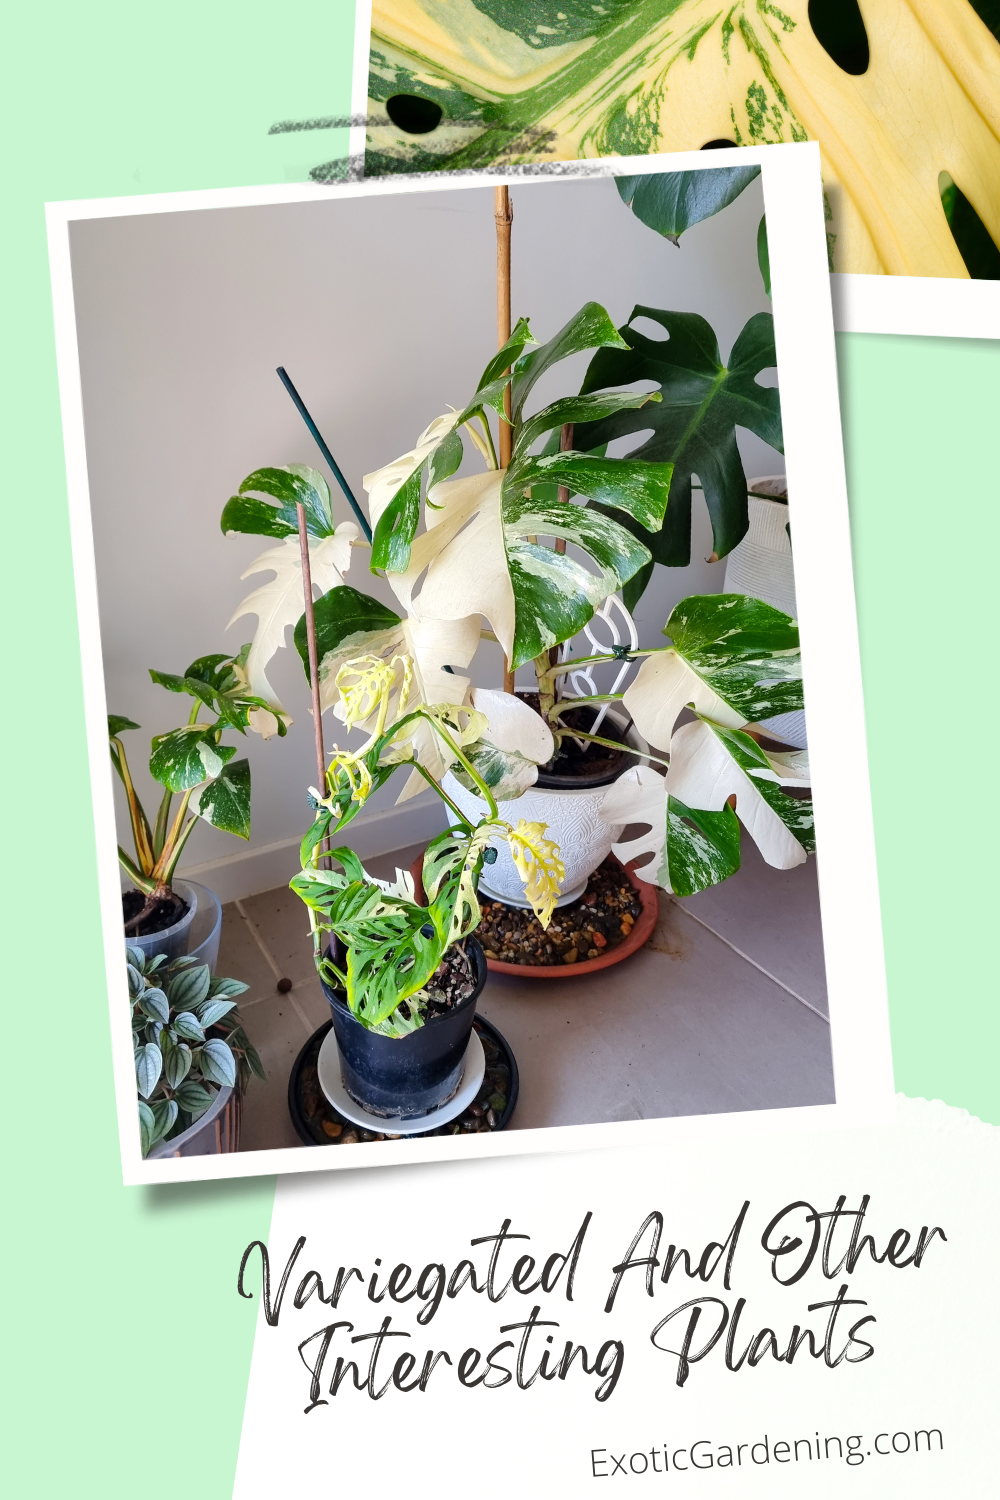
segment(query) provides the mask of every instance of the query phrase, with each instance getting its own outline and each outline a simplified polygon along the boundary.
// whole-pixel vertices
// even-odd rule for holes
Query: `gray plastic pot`
[[[174,891],[188,902],[188,910],[180,921],[160,932],[146,936],[126,936],[126,943],[142,950],[148,958],[164,953],[169,959],[185,955],[197,956],[199,962],[208,965],[213,974],[217,960],[221,933],[222,907],[218,897],[211,889],[195,882],[176,879],[172,882]]]
[[[223,1086],[207,1111],[184,1132],[170,1140],[158,1142],[147,1155],[147,1160],[175,1157],[229,1153],[239,1150],[242,1101],[238,1090]]]

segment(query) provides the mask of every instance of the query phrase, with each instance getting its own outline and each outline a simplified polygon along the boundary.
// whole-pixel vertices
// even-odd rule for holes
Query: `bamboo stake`
[[[304,506],[298,502],[297,509],[298,533],[299,537],[309,669],[312,697],[312,705],[314,724],[314,738],[319,791],[321,796],[327,796],[325,755],[323,745],[320,693],[318,675],[318,658],[307,527]],[[325,855],[327,846],[325,840],[321,846],[321,854]]]
[[[497,326],[498,348],[502,348],[511,336],[511,229],[513,213],[507,185],[495,188],[495,216],[497,249]],[[499,421],[499,466],[504,470],[510,463],[512,445],[511,408],[511,392],[509,384],[504,393],[504,410],[508,421]],[[504,691],[512,694],[514,690],[514,674],[505,655],[504,662]]]

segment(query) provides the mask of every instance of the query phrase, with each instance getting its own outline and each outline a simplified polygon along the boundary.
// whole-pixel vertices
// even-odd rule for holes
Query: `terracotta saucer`
[[[547,965],[524,965],[508,963],[497,959],[487,958],[488,970],[492,973],[509,974],[520,978],[543,979],[569,978],[598,971],[622,961],[643,946],[653,933],[659,910],[657,887],[638,878],[630,865],[622,866],[614,855],[608,856],[624,870],[639,897],[642,908],[629,936],[625,940],[597,958],[571,964]],[[425,904],[422,883],[422,855],[410,867],[420,903]]]

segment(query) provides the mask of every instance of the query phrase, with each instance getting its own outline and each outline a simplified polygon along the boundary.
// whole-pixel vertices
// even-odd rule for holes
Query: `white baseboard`
[[[237,850],[233,854],[202,863],[178,868],[178,875],[209,886],[223,903],[245,898],[285,885],[298,870],[300,835],[252,849]],[[349,844],[363,860],[414,844],[426,842],[445,826],[442,803],[429,793],[415,798],[401,806],[360,815],[350,828]]]

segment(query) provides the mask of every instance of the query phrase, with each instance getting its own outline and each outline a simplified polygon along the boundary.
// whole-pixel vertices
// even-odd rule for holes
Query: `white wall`
[[[223,538],[218,525],[222,506],[246,475],[260,466],[302,461],[322,468],[317,451],[273,372],[285,364],[360,499],[362,475],[407,450],[430,419],[470,394],[495,344],[495,252],[492,187],[357,200],[95,220],[73,225],[72,242],[108,706],[144,726],[131,740],[141,788],[155,794],[145,769],[148,737],[181,723],[186,702],[150,684],[147,667],[179,672],[198,655],[237,648],[253,634],[253,618],[224,628],[239,601],[268,575],[240,582],[239,574],[269,542],[259,537]],[[536,337],[549,338],[588,298],[601,301],[620,324],[636,303],[701,312],[716,329],[724,358],[749,315],[768,308],[756,262],[755,238],[763,203],[759,180],[720,216],[686,232],[678,249],[632,218],[611,181],[562,180],[513,188],[513,313],[530,315]],[[315,777],[307,689],[296,654],[287,649],[273,662],[269,677],[297,721],[286,741],[247,738],[254,788],[250,847],[202,824],[189,842],[184,867],[212,866],[205,878],[227,899],[278,884],[294,869],[294,843],[309,821],[303,790]],[[703,503],[697,500],[693,562],[687,570],[658,570],[638,613],[645,639],[653,641],[677,598],[722,587],[723,565],[705,563],[712,542]],[[389,811],[399,788],[390,787],[355,826],[362,853],[381,852],[423,837],[437,822],[435,809],[402,815]],[[587,358],[582,355],[539,382],[537,404],[577,389]],[[781,456],[743,431],[739,441],[748,475],[783,471]],[[391,593],[357,555],[351,583],[392,603]],[[477,681],[499,682],[499,652],[487,645],[477,660]],[[349,518],[347,504],[335,489],[337,517]]]

